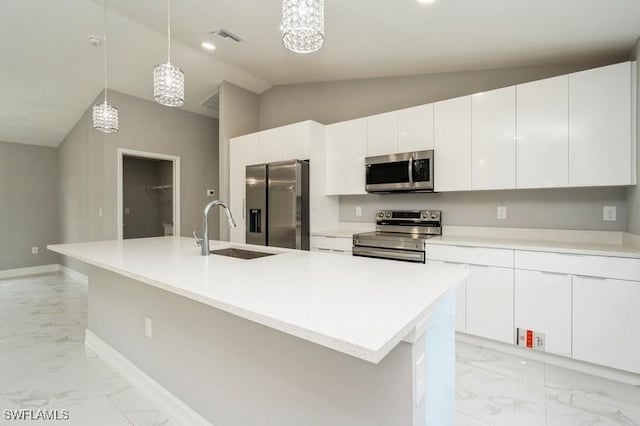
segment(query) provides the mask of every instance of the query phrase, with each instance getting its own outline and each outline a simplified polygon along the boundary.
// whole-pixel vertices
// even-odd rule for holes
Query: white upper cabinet
[[[398,131],[399,143],[398,152],[406,152],[419,151],[433,149],[434,145],[434,108],[433,104],[427,104],[398,111]]]
[[[515,189],[516,169],[516,144],[515,140],[516,126],[516,107],[515,86],[505,88],[472,95],[472,189],[480,190],[497,189]]]
[[[568,91],[569,77],[565,75],[516,86],[517,88],[517,188],[528,188],[565,187],[569,185],[568,159],[569,143],[568,139],[569,107]]]
[[[471,153],[472,123],[471,114],[472,108],[471,95],[435,103],[434,110],[434,166],[435,170],[434,181],[436,192],[453,191],[471,190]]]
[[[259,141],[258,134],[252,134],[231,139],[230,144],[230,190],[229,207],[237,223],[237,227],[230,229],[230,241],[237,243],[245,243],[245,185],[246,165],[260,163],[259,155],[256,152]]]
[[[398,143],[398,112],[392,112],[371,116],[366,118],[368,131],[367,146],[367,156],[373,156],[397,153],[399,148]]]
[[[282,161],[293,160],[306,160],[310,158],[310,145],[312,138],[311,132],[312,132],[311,122],[307,121],[289,125],[284,127],[282,151]]]
[[[283,156],[283,149],[286,131],[284,127],[279,127],[277,128],[270,129],[257,133],[259,140],[258,148],[260,155],[261,163],[267,163],[279,161],[283,161],[285,159]]]
[[[624,185],[633,183],[632,176],[633,165],[631,158],[633,152],[632,129],[632,66],[629,62],[579,72],[569,75],[569,186],[580,186]]]
[[[365,194],[365,171],[364,160],[367,155],[367,119],[363,118],[329,125],[325,129],[325,149],[326,171],[325,191],[327,195]]]

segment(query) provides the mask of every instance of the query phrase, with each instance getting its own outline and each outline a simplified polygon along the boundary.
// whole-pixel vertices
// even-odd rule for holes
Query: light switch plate
[[[361,217],[362,215],[362,207],[360,206],[356,206],[355,211],[355,213],[357,217]]]
[[[130,213],[130,209],[127,207],[124,208],[124,213],[125,215],[129,215]]]
[[[604,206],[603,209],[603,221],[616,221],[617,219],[617,211],[616,206]]]
[[[497,219],[502,220],[506,220],[507,218],[507,207],[505,206],[498,206],[497,209]]]
[[[33,246],[31,251],[33,255],[35,255],[39,253],[39,248],[37,246]]]
[[[153,333],[152,332],[152,319],[148,317],[145,317],[145,336],[149,338],[152,338]]]

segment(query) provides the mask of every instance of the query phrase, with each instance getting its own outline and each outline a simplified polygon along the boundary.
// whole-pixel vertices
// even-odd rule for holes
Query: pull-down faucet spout
[[[209,213],[213,206],[219,206],[224,209],[227,217],[230,228],[236,228],[237,226],[235,221],[229,209],[222,201],[218,200],[214,200],[208,204],[204,209],[203,216],[203,235],[202,239],[198,238],[197,234],[194,230],[194,236],[196,239],[197,244],[201,247],[201,256],[209,256],[209,241],[208,218]]]

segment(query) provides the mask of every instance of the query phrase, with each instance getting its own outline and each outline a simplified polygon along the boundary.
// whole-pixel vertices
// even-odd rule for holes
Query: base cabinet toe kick
[[[637,333],[640,315],[640,258],[606,256],[434,244],[427,244],[427,264],[450,263],[466,265],[468,272],[466,283],[456,292],[456,332],[517,346],[529,352],[532,357],[549,354],[574,361],[615,370],[627,375],[632,382],[640,385],[640,339],[629,338]]]

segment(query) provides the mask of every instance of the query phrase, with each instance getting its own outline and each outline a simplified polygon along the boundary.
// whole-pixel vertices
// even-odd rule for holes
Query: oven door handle
[[[395,260],[401,260],[421,263],[425,263],[425,253],[421,251],[414,251],[400,250],[386,249],[366,247],[354,246],[352,254],[355,256],[381,258]]]
[[[408,162],[408,172],[409,182],[410,186],[414,186],[413,173],[413,168],[414,156],[412,153],[411,155]]]

